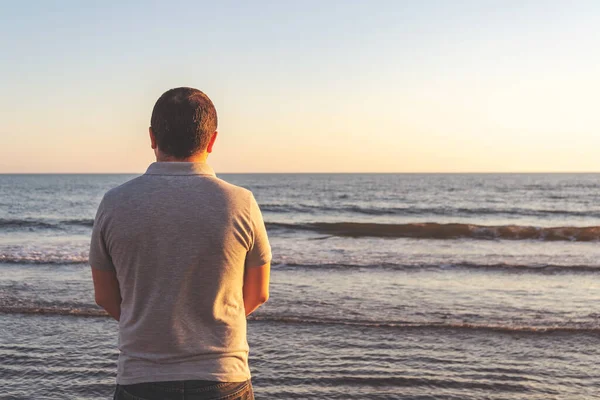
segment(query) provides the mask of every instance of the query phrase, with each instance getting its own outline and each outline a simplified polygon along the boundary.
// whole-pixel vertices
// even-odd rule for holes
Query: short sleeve
[[[265,225],[260,209],[253,195],[250,195],[250,215],[253,239],[251,247],[246,256],[245,264],[246,268],[259,267],[271,262],[272,255]]]
[[[89,263],[92,268],[103,270],[114,271],[115,269],[106,244],[105,235],[105,230],[104,223],[105,219],[104,198],[100,204],[94,221],[91,239],[89,255]]]

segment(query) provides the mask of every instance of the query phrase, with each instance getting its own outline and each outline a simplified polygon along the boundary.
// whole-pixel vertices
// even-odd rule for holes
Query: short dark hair
[[[217,130],[217,115],[215,107],[209,97],[200,90],[187,87],[182,87],[169,90],[160,96],[153,109],[151,120],[151,127],[156,139],[159,151],[176,158],[187,158],[199,151],[205,150],[212,135]]]

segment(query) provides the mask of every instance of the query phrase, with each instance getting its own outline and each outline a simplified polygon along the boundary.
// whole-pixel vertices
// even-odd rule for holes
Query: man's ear
[[[152,129],[152,127],[149,127],[149,132],[151,143],[151,148],[153,149],[157,149],[156,138]]]
[[[215,131],[212,136],[208,144],[207,148],[207,152],[210,153],[212,152],[214,144],[216,140],[218,133],[219,132]]]

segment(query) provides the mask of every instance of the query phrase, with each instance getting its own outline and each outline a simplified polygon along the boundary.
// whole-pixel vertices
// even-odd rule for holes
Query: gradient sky
[[[0,172],[143,172],[154,159],[147,134],[151,110],[160,94],[171,87],[188,86],[199,88],[212,98],[219,114],[219,138],[209,161],[218,172],[435,172],[600,171],[600,1],[331,1],[176,1],[162,2],[0,1]]]

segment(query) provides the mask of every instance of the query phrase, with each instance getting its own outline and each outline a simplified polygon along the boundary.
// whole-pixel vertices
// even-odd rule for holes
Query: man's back
[[[216,381],[240,382],[250,379],[247,359],[246,322],[243,294],[244,269],[262,266],[270,262],[270,250],[262,217],[251,192],[227,183],[215,177],[211,168],[205,163],[181,162],[158,162],[152,164],[145,174],[108,192],[102,201],[96,217],[90,252],[90,262],[96,269],[115,270],[122,298],[121,306],[119,347],[121,351],[117,382],[125,385],[144,382],[198,379]]]

